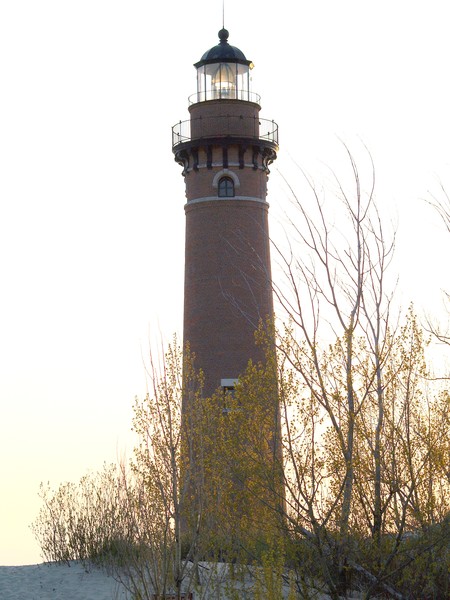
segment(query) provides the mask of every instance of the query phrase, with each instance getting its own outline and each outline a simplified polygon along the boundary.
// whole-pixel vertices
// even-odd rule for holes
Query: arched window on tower
[[[235,191],[234,182],[232,178],[228,177],[222,177],[218,183],[218,196],[223,198],[230,197],[235,197]]]

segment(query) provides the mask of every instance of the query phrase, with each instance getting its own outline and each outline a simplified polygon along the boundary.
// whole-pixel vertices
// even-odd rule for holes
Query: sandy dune
[[[125,600],[127,597],[123,589],[121,589],[112,577],[108,576],[106,572],[92,567],[89,573],[80,563],[71,563],[70,565],[48,564],[43,564],[27,566],[0,567],[0,600]]]

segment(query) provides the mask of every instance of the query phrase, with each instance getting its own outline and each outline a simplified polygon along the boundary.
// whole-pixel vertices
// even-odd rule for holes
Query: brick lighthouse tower
[[[264,358],[262,350],[255,345],[255,331],[259,323],[273,315],[268,224],[267,183],[270,163],[275,160],[278,147],[278,129],[275,123],[260,118],[260,97],[250,90],[250,70],[253,66],[242,51],[228,43],[228,30],[219,31],[219,43],[206,52],[195,66],[197,73],[197,91],[189,100],[190,119],[173,126],[173,151],[177,162],[183,167],[186,189],[186,232],[184,310],[184,345],[188,343],[195,358],[195,368],[203,370],[205,377],[204,397],[209,396],[220,387],[229,391],[250,360],[257,361]]]

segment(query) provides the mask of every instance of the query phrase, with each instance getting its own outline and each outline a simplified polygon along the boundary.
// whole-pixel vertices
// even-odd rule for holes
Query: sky
[[[0,565],[32,564],[42,559],[29,527],[40,509],[39,484],[47,481],[55,487],[132,453],[131,418],[134,397],[145,395],[149,346],[182,334],[184,247],[184,182],[171,151],[171,125],[188,118],[187,97],[196,91],[195,62],[218,41],[217,33],[222,26],[222,0],[173,1],[157,4],[148,0],[3,0],[0,7]],[[367,161],[366,145],[376,166],[376,198],[384,218],[397,229],[397,250],[393,269],[399,274],[398,301],[405,307],[413,300],[419,315],[441,315],[441,289],[450,289],[450,275],[446,267],[450,238],[427,201],[445,185],[450,191],[450,134],[448,68],[450,44],[446,1],[288,0],[250,2],[246,0],[225,0],[225,25],[230,33],[229,42],[241,49],[254,64],[252,90],[261,95],[262,116],[279,124],[280,152],[269,179],[272,236],[281,233],[284,209],[289,200],[284,178],[301,191],[303,169],[321,184],[332,169],[339,174],[347,169],[341,139],[350,147],[357,161]]]

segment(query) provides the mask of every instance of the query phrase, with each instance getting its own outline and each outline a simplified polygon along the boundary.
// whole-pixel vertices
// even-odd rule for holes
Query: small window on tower
[[[223,403],[222,414],[226,415],[233,411],[232,407],[234,403],[235,386],[237,385],[238,379],[221,379],[221,385],[223,393]]]
[[[226,198],[227,197],[234,197],[235,193],[234,186],[234,181],[229,177],[223,177],[219,180],[218,187],[218,196]]]

